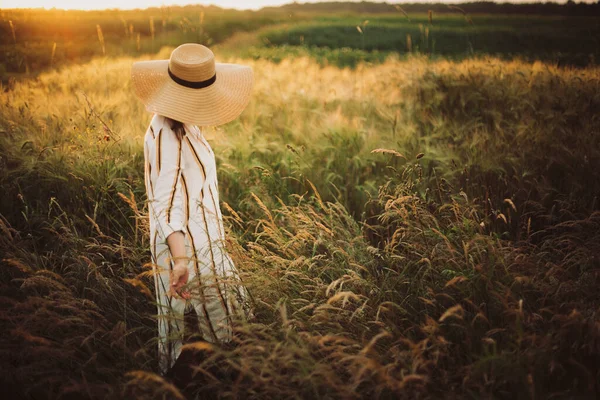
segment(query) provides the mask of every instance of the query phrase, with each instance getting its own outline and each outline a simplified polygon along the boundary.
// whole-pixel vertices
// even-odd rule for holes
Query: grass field
[[[67,11],[61,10],[0,10],[0,52],[4,56],[0,65],[0,76],[5,75],[32,73],[69,63],[86,61],[95,56],[105,56],[114,57],[126,55],[154,54],[163,46],[176,46],[181,43],[193,41],[210,45],[220,42],[238,32],[251,31],[264,26],[297,20],[282,12],[261,12],[226,10],[216,7],[187,6],[177,7],[151,8],[146,10]]]
[[[383,14],[383,15],[341,17],[320,17],[296,24],[291,29],[273,30],[262,35],[262,40],[270,46],[291,45],[313,47],[326,47],[330,49],[346,48],[370,51],[408,53],[415,52],[455,59],[462,59],[478,55],[493,55],[505,59],[511,59],[516,56],[532,61],[538,59],[550,62],[566,63],[585,66],[597,59],[600,49],[600,27],[597,17],[559,17],[484,15],[465,16],[461,14],[446,14],[436,15],[418,14],[409,16]]]
[[[239,345],[235,350],[196,348],[208,354],[197,375],[196,391],[231,398],[269,399],[278,398],[408,398],[596,398],[600,390],[600,217],[598,199],[600,192],[600,68],[592,63],[574,68],[550,62],[489,56],[447,58],[420,51],[407,54],[368,49],[387,22],[371,15],[363,29],[364,43],[347,49],[324,49],[318,40],[339,41],[339,31],[327,37],[324,19],[301,23],[280,21],[274,13],[273,22],[254,22],[214,44],[217,59],[252,65],[257,80],[252,100],[240,119],[206,133],[215,151],[229,250],[252,296],[255,318],[239,328]],[[168,58],[172,47],[147,55],[125,49],[83,62],[69,62],[68,57],[55,67],[42,66],[29,80],[20,69],[0,94],[0,303],[2,388],[14,398],[177,399],[182,394],[157,375],[155,311],[143,174],[143,134],[150,118],[131,91],[129,72],[135,59]],[[240,372],[238,380],[215,380],[207,373],[228,367]],[[294,35],[304,35],[304,42],[295,47]],[[592,43],[582,32],[581,43]]]
[[[598,7],[585,11],[582,3],[581,11],[571,16],[567,9],[563,15],[471,14],[459,6],[431,5],[435,12],[428,13],[426,4],[409,13],[400,8],[385,12],[379,7],[372,7],[377,13],[337,12],[318,12],[318,5],[287,9],[271,9],[260,11],[240,11],[198,6],[151,8],[146,10],[67,11],[57,10],[0,10],[0,79],[5,82],[12,76],[35,73],[70,63],[86,61],[95,56],[116,56],[154,54],[163,46],[172,46],[191,41],[213,45],[221,43],[239,33],[260,31],[252,45],[234,49],[254,58],[266,58],[276,61],[299,52],[339,66],[354,66],[362,60],[380,62],[391,53],[403,55],[414,53],[426,54],[430,57],[460,60],[481,55],[491,55],[507,60],[518,57],[527,61],[540,60],[554,64],[580,66],[595,65],[600,55],[600,12]],[[282,54],[279,50],[282,45],[293,46]]]

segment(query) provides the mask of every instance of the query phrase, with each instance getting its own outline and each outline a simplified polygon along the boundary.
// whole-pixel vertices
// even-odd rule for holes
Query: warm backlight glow
[[[157,7],[175,5],[188,5],[192,4],[199,5],[214,5],[225,8],[246,9],[251,9],[255,10],[269,6],[278,6],[291,3],[295,0],[178,0],[129,0],[127,1],[117,0],[5,0],[0,0],[0,8],[44,8],[49,9],[53,8],[64,9],[94,10],[103,9],[143,9],[153,7]],[[402,2],[417,3],[456,3],[465,2],[469,0],[367,0],[373,2],[404,3]],[[498,0],[497,3],[509,2],[512,3],[519,3],[544,2],[547,0]],[[325,1],[338,1],[359,2],[363,0],[296,0],[298,3],[311,3]],[[579,0],[576,2],[592,3],[598,0]],[[557,3],[564,3],[568,0],[553,0]]]
[[[172,5],[182,5],[195,4],[208,5],[212,4],[224,8],[251,9],[258,9],[267,6],[275,6],[290,3],[294,0],[214,0],[210,1],[202,0],[130,0],[126,1],[120,0],[36,0],[0,0],[0,8],[46,8],[73,9],[88,10],[114,8],[127,9],[143,9],[151,7],[156,7]],[[316,1],[304,0],[300,2],[314,2]]]

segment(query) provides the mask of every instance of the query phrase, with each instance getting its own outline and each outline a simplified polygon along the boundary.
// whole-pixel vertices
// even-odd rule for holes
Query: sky
[[[41,7],[45,8],[80,9],[97,9],[116,8],[129,9],[155,7],[159,7],[163,5],[212,4],[226,8],[251,9],[255,10],[267,6],[275,6],[290,3],[294,0],[210,0],[206,1],[200,0],[94,0],[0,0],[0,8],[36,8]],[[419,2],[423,3],[434,2],[461,2],[461,0],[441,0],[437,1],[423,0],[388,0],[387,3],[392,3]],[[510,2],[536,2],[536,0],[514,0]],[[309,2],[319,2],[319,0],[301,0],[300,3]],[[559,3],[563,3],[567,0],[553,0]],[[587,2],[594,0],[587,0]]]

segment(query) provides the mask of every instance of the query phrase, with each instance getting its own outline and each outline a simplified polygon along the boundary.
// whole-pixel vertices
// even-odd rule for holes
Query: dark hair
[[[165,117],[171,128],[174,132],[176,135],[178,140],[181,141],[183,137],[185,134],[184,124],[180,121]]]

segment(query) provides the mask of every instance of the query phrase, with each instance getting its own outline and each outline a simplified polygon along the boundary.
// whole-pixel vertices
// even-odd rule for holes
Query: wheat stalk
[[[97,30],[97,34],[99,41],[101,45],[102,51],[102,53],[105,57],[106,53],[105,48],[105,43],[103,33],[100,25],[98,23],[96,26]]]
[[[9,20],[9,24],[11,31],[14,43],[15,45],[16,43],[16,38],[15,27],[12,20]]]

